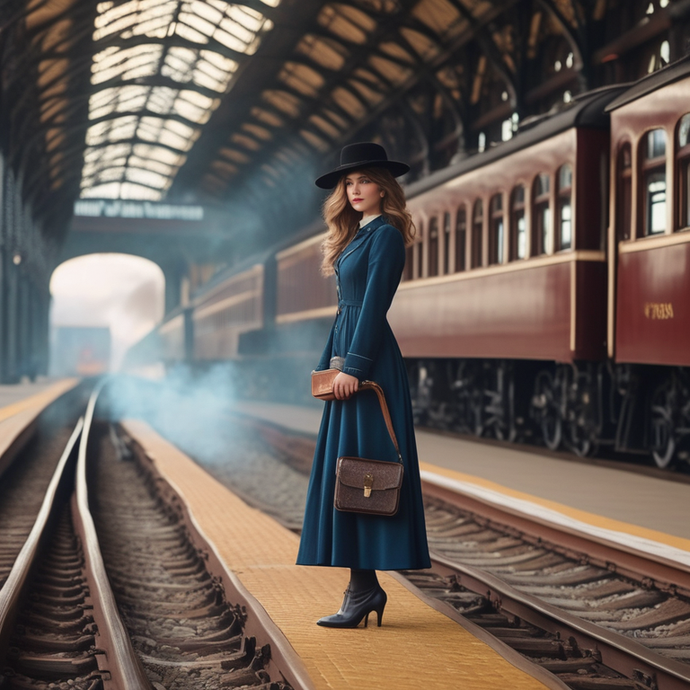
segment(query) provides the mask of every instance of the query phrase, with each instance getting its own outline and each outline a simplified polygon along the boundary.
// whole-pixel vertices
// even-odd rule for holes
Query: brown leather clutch
[[[331,400],[335,400],[335,396],[333,390],[334,381],[336,377],[340,372],[338,369],[328,369],[320,371],[313,371],[311,375],[312,396],[325,401]]]

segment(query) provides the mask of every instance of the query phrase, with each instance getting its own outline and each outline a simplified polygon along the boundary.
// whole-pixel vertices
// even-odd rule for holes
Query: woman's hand
[[[341,371],[336,377],[334,381],[334,393],[337,400],[347,400],[359,389],[359,380],[355,377]]]

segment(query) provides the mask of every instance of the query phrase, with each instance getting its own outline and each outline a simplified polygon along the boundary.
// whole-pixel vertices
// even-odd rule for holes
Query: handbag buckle
[[[371,495],[373,484],[374,478],[371,473],[364,474],[364,497],[368,499]]]

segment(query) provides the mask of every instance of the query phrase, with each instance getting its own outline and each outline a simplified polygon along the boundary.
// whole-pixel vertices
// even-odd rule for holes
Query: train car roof
[[[665,86],[690,75],[690,54],[670,64],[662,69],[652,73],[644,77],[636,82],[615,99],[607,105],[606,111],[610,112],[632,102]]]
[[[405,187],[406,198],[410,199],[454,178],[512,154],[572,128],[608,129],[610,117],[605,107],[622,92],[625,86],[615,86],[597,89],[575,98],[570,106],[555,114],[545,115],[535,120],[527,121],[513,138],[482,153],[478,153],[457,163],[432,174],[430,176]]]

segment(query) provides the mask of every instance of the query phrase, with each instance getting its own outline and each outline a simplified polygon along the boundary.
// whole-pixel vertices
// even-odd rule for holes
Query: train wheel
[[[499,388],[503,393],[501,402],[502,406],[500,412],[495,421],[494,428],[494,435],[499,440],[510,442],[514,442],[517,436],[517,431],[515,423],[514,398],[514,382],[511,370],[503,374],[503,383]]]
[[[534,414],[541,428],[543,441],[549,450],[555,450],[560,446],[562,438],[562,421],[558,405],[555,400],[554,389],[554,381],[550,372],[543,371],[538,374],[535,384],[535,392],[532,402]]]
[[[658,387],[653,396],[651,407],[651,432],[650,445],[653,458],[657,466],[663,469],[673,464],[676,446],[674,417],[675,397],[674,387],[671,382],[667,382]]]
[[[591,453],[593,448],[591,440],[585,428],[574,422],[570,425],[569,434],[569,439],[567,443],[568,448],[580,457],[586,457]]]

